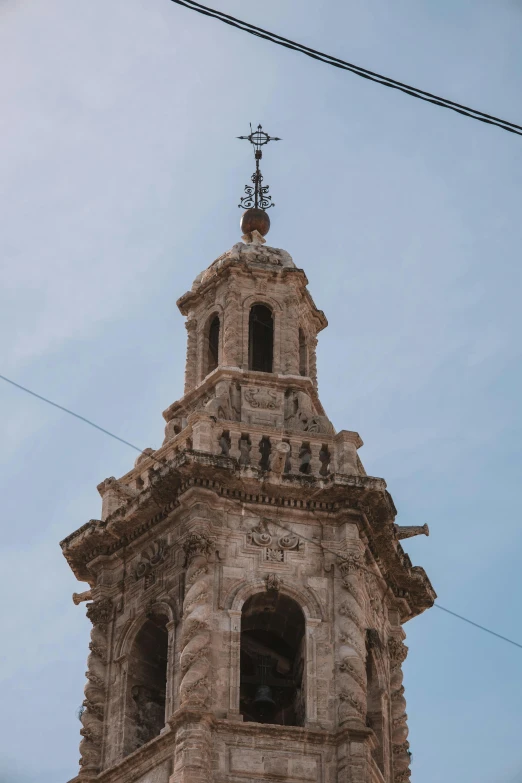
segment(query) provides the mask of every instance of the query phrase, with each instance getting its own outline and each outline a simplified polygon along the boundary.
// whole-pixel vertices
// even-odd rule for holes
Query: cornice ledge
[[[167,723],[166,729],[160,734],[120,761],[99,773],[94,779],[98,783],[127,783],[131,770],[134,778],[147,773],[150,769],[150,761],[161,763],[169,758],[175,741],[175,734]],[[73,783],[83,781],[85,776],[80,775],[68,783]]]
[[[366,739],[374,736],[373,730],[364,726],[356,727],[344,727],[340,729],[327,729],[291,726],[285,726],[273,724],[261,724],[254,722],[245,722],[227,719],[214,719],[215,731],[220,733],[233,732],[236,737],[258,737],[261,729],[263,737],[267,737],[314,744],[330,744],[334,746],[347,739],[364,741]]]
[[[336,473],[331,475],[331,483],[336,486],[343,487],[353,487],[385,493],[387,486],[386,481],[381,478],[369,476],[353,475]]]
[[[165,421],[169,422],[174,417],[192,412],[196,402],[214,388],[219,381],[228,380],[243,383],[254,383],[259,386],[266,386],[272,388],[279,388],[285,391],[289,388],[302,389],[310,395],[319,413],[324,415],[324,410],[318,397],[317,392],[310,377],[297,375],[287,375],[280,373],[267,373],[248,370],[242,368],[222,365],[217,368],[208,375],[193,389],[181,398],[175,401],[164,410],[162,415]]]

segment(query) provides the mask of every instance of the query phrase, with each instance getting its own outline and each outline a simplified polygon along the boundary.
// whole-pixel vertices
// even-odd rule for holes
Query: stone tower
[[[102,500],[101,519],[88,522],[62,542],[62,551],[78,579],[92,589],[73,598],[78,603],[85,599],[92,627],[80,745],[80,771],[74,783],[270,783],[405,783],[410,780],[410,758],[401,665],[407,654],[403,624],[433,604],[435,594],[423,569],[412,565],[399,540],[428,530],[397,526],[395,508],[383,479],[367,476],[356,450],[363,444],[357,432],[334,430],[318,398],[316,364],[317,334],[328,324],[307,290],[307,278],[286,251],[266,246],[255,228],[197,277],[191,289],[178,302],[188,333],[184,396],[165,410],[165,438],[158,450],[147,449],[124,477],[106,479],[98,487]]]

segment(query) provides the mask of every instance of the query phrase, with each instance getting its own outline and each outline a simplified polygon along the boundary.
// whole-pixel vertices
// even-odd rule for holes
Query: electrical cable
[[[170,0],[173,2],[188,9],[217,20],[255,36],[284,47],[301,53],[316,60],[340,69],[349,71],[361,77],[390,88],[395,89],[426,102],[446,108],[468,117],[500,128],[517,135],[522,135],[522,126],[442,97],[356,65],[314,49],[224,13],[191,0]]]
[[[517,647],[522,649],[522,645],[515,641],[493,631],[484,626],[479,624],[436,603],[432,605],[447,613],[492,635]],[[280,523],[272,518],[267,518],[267,520],[294,535],[299,535],[300,538],[318,547],[323,551],[338,557],[341,562],[345,559],[342,554],[323,545],[305,536],[300,532],[298,534],[293,530]],[[380,575],[369,569],[359,565],[358,569],[368,573],[384,582],[387,588],[389,586],[385,579]],[[315,517],[315,512],[312,512]]]
[[[33,391],[22,385],[17,383],[3,375],[0,375],[0,379],[1,379],[15,387],[40,400],[45,402],[54,407],[86,423],[114,439],[143,454],[150,455],[138,447],[126,440],[114,434],[107,430],[81,415]]]
[[[114,439],[147,456],[164,467],[165,463],[126,440],[118,436],[81,415],[53,401],[10,379],[3,375],[0,375],[0,379],[34,397],[78,419]],[[522,649],[522,645],[479,624],[436,603],[435,607],[502,640]],[[321,545],[316,541],[305,536],[300,532],[299,537],[315,546],[320,546],[325,551],[330,553],[343,560],[342,554],[336,552]],[[288,532],[295,533],[292,529],[287,527],[274,519],[270,518],[269,521],[277,525]],[[366,571],[376,578],[385,581],[382,576],[372,571],[361,566],[361,570]]]

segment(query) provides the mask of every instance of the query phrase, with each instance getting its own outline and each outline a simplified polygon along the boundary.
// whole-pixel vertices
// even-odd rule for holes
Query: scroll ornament
[[[160,564],[164,562],[167,556],[168,550],[166,543],[163,539],[159,539],[141,552],[140,561],[136,567],[135,572],[135,577],[137,581],[143,577],[146,579],[151,577],[152,573]]]

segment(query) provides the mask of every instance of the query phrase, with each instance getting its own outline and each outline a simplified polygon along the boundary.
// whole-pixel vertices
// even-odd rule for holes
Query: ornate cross
[[[268,142],[282,140],[278,137],[272,137],[262,130],[260,123],[254,132],[250,123],[250,127],[251,133],[247,136],[236,137],[243,140],[247,140],[254,146],[254,150],[256,165],[256,169],[251,178],[253,186],[245,186],[245,191],[246,195],[241,198],[239,207],[245,209],[253,208],[266,210],[270,207],[275,206],[272,202],[271,196],[268,195],[269,187],[262,185],[263,177],[260,170],[259,163],[262,157],[262,146],[266,145]]]

